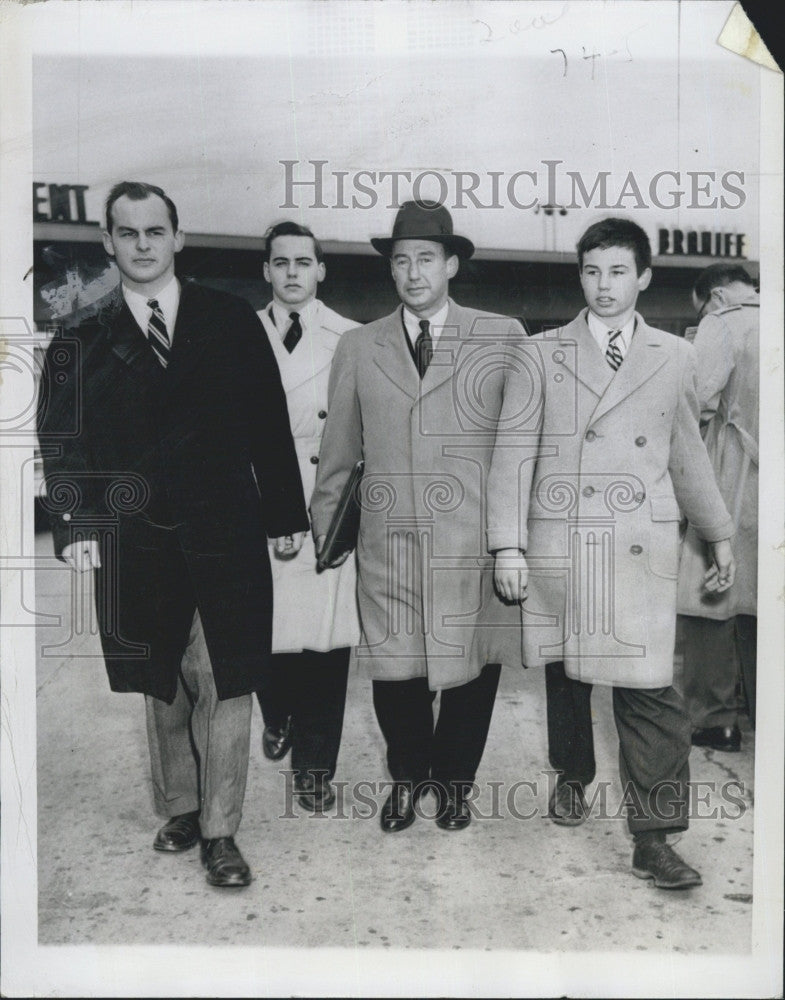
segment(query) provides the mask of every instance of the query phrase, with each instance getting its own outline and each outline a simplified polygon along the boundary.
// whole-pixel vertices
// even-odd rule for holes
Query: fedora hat
[[[448,209],[438,202],[430,201],[406,201],[401,207],[396,216],[391,237],[372,238],[371,243],[375,250],[387,257],[391,256],[393,244],[398,240],[411,239],[433,241],[444,245],[449,254],[454,254],[464,259],[470,258],[474,252],[474,246],[468,238],[453,233],[453,223]]]

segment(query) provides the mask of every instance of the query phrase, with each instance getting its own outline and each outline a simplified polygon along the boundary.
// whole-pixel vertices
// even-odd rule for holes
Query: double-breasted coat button
[[[324,420],[322,419],[326,419],[327,413],[328,412],[324,410],[320,410],[318,413],[318,418]]]
[[[315,465],[318,464],[319,460],[317,456],[311,456],[310,459],[311,464]]]
[[[71,517],[72,517],[70,513],[67,512],[62,515],[62,519],[67,522],[71,521]]]
[[[634,498],[637,503],[642,503],[645,499],[645,492],[637,492]]]
[[[585,437],[587,441],[592,442],[596,439],[596,432],[590,429],[586,432]]]
[[[642,546],[636,544],[630,547],[630,552],[634,555],[640,555],[643,551]]]
[[[590,486],[587,486],[583,488],[582,492],[585,497],[591,497],[594,495],[595,491],[594,487]]]
[[[647,440],[645,436],[640,436],[635,439],[635,444],[639,447],[643,447],[647,444]]]

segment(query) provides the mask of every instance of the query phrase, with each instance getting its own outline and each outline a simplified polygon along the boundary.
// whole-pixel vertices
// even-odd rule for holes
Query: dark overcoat
[[[88,532],[99,539],[102,566],[95,574],[97,617],[112,690],[142,692],[171,703],[194,612],[200,612],[219,699],[247,694],[259,687],[271,645],[272,591],[267,539],[308,529],[308,518],[278,367],[258,318],[245,300],[191,283],[183,284],[168,368],[162,368],[119,292],[107,307],[73,334],[55,337],[47,353],[39,407],[39,433],[56,554]]]

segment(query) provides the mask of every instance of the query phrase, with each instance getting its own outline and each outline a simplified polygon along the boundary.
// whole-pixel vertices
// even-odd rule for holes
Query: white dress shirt
[[[414,348],[421,331],[420,324],[421,318],[416,316],[403,305],[403,323],[412,348]],[[446,302],[434,315],[428,318],[430,334],[434,347],[445,324],[450,303]]]
[[[179,305],[180,295],[180,285],[174,276],[168,285],[155,295],[145,295],[130,289],[122,284],[122,293],[128,306],[138,325],[146,336],[152,310],[147,303],[152,299],[156,299],[164,317],[170,344],[172,344]]]
[[[589,309],[587,317],[588,326],[603,355],[605,357],[611,334],[620,328],[616,326],[610,326]],[[634,313],[621,329],[621,334],[614,342],[619,349],[623,359],[625,357],[631,343],[635,327],[635,317]]]
[[[311,299],[308,303],[301,307],[280,305],[277,301],[273,300],[268,308],[268,313],[271,317],[274,325],[282,341],[284,340],[293,321],[289,318],[292,312],[298,312],[301,327],[304,332],[311,326],[315,309],[315,299]]]

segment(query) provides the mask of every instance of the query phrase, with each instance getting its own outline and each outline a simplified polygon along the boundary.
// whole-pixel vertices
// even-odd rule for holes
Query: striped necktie
[[[416,340],[414,347],[415,361],[421,381],[422,380],[432,359],[433,353],[433,345],[428,320],[420,320],[419,325],[421,331]]]
[[[152,311],[148,322],[147,334],[149,342],[162,366],[166,368],[169,361],[171,345],[163,313],[157,300],[152,298],[146,303]]]
[[[620,345],[617,341],[623,331],[619,329],[614,331],[610,332],[608,343],[605,354],[606,361],[614,371],[617,371],[621,365],[623,360],[623,356]]]

